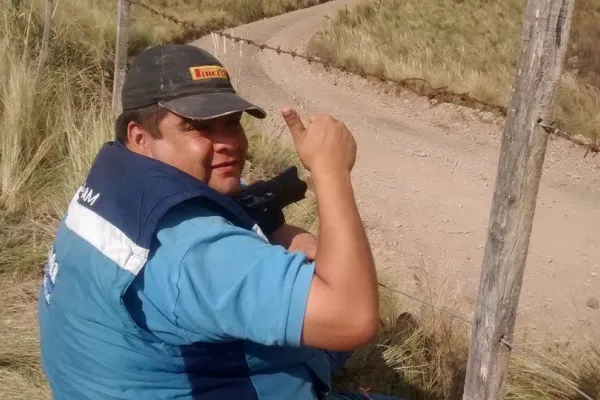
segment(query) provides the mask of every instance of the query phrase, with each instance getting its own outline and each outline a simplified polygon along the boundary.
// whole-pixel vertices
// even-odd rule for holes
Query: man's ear
[[[151,135],[143,126],[138,123],[134,121],[130,121],[127,128],[127,143],[129,148],[134,152],[144,155],[149,156],[150,154],[150,146]]]

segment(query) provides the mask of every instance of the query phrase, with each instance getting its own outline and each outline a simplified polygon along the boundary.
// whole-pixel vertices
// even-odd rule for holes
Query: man
[[[88,176],[72,200],[49,255],[39,301],[42,364],[56,399],[277,399],[366,398],[359,394],[331,394],[331,360],[373,339],[378,329],[378,294],[373,257],[353,197],[350,174],[355,161],[356,144],[343,124],[327,116],[312,116],[306,128],[295,111],[287,108],[282,111],[303,165],[313,174],[320,219],[319,239],[285,225],[267,237],[243,209],[231,199],[240,191],[240,179],[249,144],[239,120],[244,112],[261,119],[267,114],[260,108],[237,96],[221,63],[204,50],[188,45],[163,45],[141,52],[128,72],[122,92],[123,113],[116,122],[116,141],[105,144],[95,159]]]

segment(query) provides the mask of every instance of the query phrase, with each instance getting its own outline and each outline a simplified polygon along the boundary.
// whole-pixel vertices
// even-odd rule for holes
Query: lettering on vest
[[[47,260],[44,266],[44,275],[43,280],[44,296],[46,301],[49,305],[51,295],[53,290],[56,278],[57,273],[59,268],[59,264],[56,259],[55,247],[53,245],[48,254]]]
[[[86,186],[86,184],[83,184],[80,188],[78,192],[78,195],[81,200],[87,203],[91,206],[93,206],[100,196],[100,193],[96,192],[92,189]]]

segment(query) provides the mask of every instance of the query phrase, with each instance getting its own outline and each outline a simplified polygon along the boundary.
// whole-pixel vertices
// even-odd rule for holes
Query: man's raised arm
[[[315,275],[310,289],[302,334],[302,343],[308,346],[331,350],[351,350],[369,341],[377,334],[379,321],[379,304],[376,272],[370,246],[355,201],[350,176],[356,157],[356,143],[344,124],[328,116],[314,116],[310,118],[308,128],[304,127],[299,115],[293,109],[283,109],[283,116],[291,132],[301,162],[311,172],[315,185],[316,198],[319,211],[320,224],[317,255],[315,261]]]

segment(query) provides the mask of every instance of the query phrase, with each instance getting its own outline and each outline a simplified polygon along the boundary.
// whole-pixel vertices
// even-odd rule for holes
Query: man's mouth
[[[238,162],[235,160],[231,160],[233,161],[223,162],[218,164],[212,165],[212,169],[223,173],[234,172],[237,168]]]

